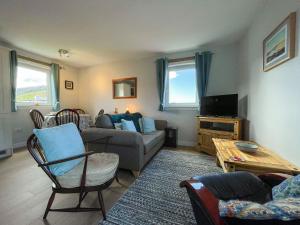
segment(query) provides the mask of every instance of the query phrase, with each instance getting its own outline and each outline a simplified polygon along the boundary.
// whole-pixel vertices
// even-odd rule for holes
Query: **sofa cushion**
[[[69,123],[49,128],[39,129],[34,129],[33,132],[37,137],[44,151],[45,156],[47,161],[53,161],[66,158],[77,155],[84,154],[85,148],[77,127],[74,123]],[[61,163],[52,165],[49,167],[52,174],[59,176],[64,174],[71,170],[81,162],[84,159],[82,158]]]
[[[294,177],[291,177],[287,179],[278,185],[273,187],[272,190],[272,195],[273,199],[277,199],[288,198],[292,197],[295,198],[300,198],[300,175],[298,175]]]
[[[114,126],[116,130],[122,130],[122,123],[114,123]]]
[[[126,120],[130,121],[129,120],[133,121],[133,122],[135,126],[137,131],[140,132],[141,132],[141,129],[139,123],[139,118],[142,118],[142,116],[141,114],[137,112],[138,113],[134,113],[128,114],[127,113],[121,114],[109,114],[109,116],[113,125],[115,123],[120,123],[122,119]]]
[[[135,126],[133,122],[134,121],[128,120],[130,121],[122,119],[121,122],[122,126],[122,130],[135,132],[137,131]]]
[[[155,131],[156,131],[154,119],[152,118],[147,117],[143,117],[141,120],[143,121],[141,121],[142,123],[142,132],[146,134],[151,133]]]
[[[102,128],[113,129],[114,127],[114,126],[110,118],[107,114],[103,114],[101,115],[100,115],[96,117],[95,126],[98,128]]]
[[[262,204],[247,201],[233,200],[226,202],[222,200],[219,201],[219,212],[221,217],[226,217],[253,220],[270,220],[274,219],[286,221],[300,219],[300,198],[288,198],[284,199],[275,200]]]
[[[102,137],[111,136],[109,143],[111,145],[118,145],[134,147],[139,146],[143,146],[143,141],[142,136],[140,133],[136,132],[131,132],[120,130],[113,129],[95,128],[88,128],[84,130],[83,129],[82,134],[83,139],[85,142],[89,142],[93,140],[98,139]],[[106,143],[105,142],[104,140],[102,144]],[[100,141],[96,143],[100,144]]]
[[[159,143],[160,142],[164,140],[165,136],[165,132],[163,131],[156,131],[148,134],[144,134],[142,135],[144,146],[144,153],[146,154],[153,149],[153,147]]]
[[[86,178],[86,186],[95,186],[103,184],[115,176],[119,161],[119,157],[117,154],[107,153],[97,153],[88,157],[87,169]],[[68,172],[61,176],[58,176],[57,179],[61,186],[65,188],[79,187],[80,185],[84,164],[84,160],[72,170]]]

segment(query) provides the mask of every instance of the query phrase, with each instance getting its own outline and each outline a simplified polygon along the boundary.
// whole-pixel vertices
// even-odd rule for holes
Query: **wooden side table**
[[[166,134],[165,141],[165,146],[167,147],[171,147],[176,148],[177,146],[178,129],[177,128],[169,127],[165,129]]]

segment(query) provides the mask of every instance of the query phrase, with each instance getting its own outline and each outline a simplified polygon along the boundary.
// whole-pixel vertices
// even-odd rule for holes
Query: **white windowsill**
[[[53,106],[49,105],[42,105],[28,104],[22,104],[18,105],[17,103],[16,107],[19,108],[33,108],[31,107],[40,108],[50,108]]]
[[[164,110],[167,111],[198,111],[198,107],[189,107],[173,106],[172,107],[168,106],[170,107],[165,107]]]

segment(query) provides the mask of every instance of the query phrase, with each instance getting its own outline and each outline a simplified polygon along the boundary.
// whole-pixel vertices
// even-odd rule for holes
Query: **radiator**
[[[0,158],[3,158],[12,155],[13,151],[11,150],[13,149],[12,144],[12,133],[10,115],[8,114],[1,114],[0,112]]]
[[[4,158],[12,155],[12,149],[3,149],[5,150],[0,150],[0,158]]]

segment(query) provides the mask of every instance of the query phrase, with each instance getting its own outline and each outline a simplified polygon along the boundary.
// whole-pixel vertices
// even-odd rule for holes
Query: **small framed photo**
[[[73,90],[74,86],[73,88],[73,81],[71,81],[65,80],[65,89]]]
[[[291,59],[295,56],[295,46],[296,24],[296,12],[293,12],[266,37],[263,42],[263,69],[265,72],[270,70],[275,67]]]

